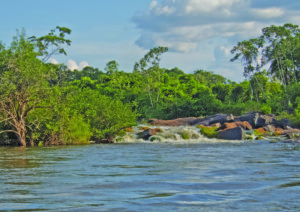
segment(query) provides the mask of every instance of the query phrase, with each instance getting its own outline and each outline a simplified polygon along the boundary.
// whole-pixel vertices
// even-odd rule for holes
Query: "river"
[[[142,143],[114,144],[108,145],[100,144],[81,146],[47,147],[26,148],[0,147],[0,211],[300,211],[300,145],[294,144],[258,142],[240,142],[210,143],[206,142],[192,143],[185,142],[173,144],[169,143]]]

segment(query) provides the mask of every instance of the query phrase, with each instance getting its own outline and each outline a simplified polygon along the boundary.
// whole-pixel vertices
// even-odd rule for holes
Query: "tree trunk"
[[[17,135],[18,141],[21,146],[26,146],[26,129],[24,123],[22,121],[19,124],[18,128],[17,126]]]

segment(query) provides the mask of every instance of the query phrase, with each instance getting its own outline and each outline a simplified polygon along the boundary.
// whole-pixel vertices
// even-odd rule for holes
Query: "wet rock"
[[[284,134],[284,130],[281,128],[275,128],[275,132],[273,133],[275,136],[279,136]]]
[[[254,132],[257,136],[260,136],[265,135],[266,132],[264,128],[260,127],[262,128],[255,129]]]
[[[249,113],[242,116],[239,116],[234,119],[236,121],[242,121],[240,122],[246,121],[253,127],[251,128],[255,128],[257,123],[257,121],[259,117],[259,113],[253,112],[254,113]]]
[[[218,123],[222,124],[221,125],[227,122],[233,122],[234,120],[234,116],[231,114],[215,114],[217,115],[209,116],[206,117],[201,119],[196,119],[190,124],[193,125],[200,125],[207,126],[212,125]]]
[[[245,134],[244,130],[240,127],[236,127],[234,128],[233,128],[222,130],[217,133],[219,133],[219,137],[220,139],[229,140],[244,140],[245,138]]]
[[[268,132],[275,132],[275,126],[271,125],[268,125],[263,128],[263,129]]]
[[[289,129],[287,128],[294,127],[290,124],[289,120],[282,118],[281,120],[276,122],[277,127],[284,129]]]
[[[276,124],[277,120],[276,122],[276,118],[275,115],[269,114],[271,115],[260,115],[258,119],[257,120],[256,126],[255,127],[257,128],[264,127],[268,125],[271,125]]]
[[[190,125],[198,118],[193,117],[190,117],[186,118],[181,118],[170,120],[165,120],[151,119],[147,122],[150,124],[156,126],[179,126]]]
[[[220,123],[217,123],[210,125],[210,127],[214,127],[219,128],[221,127],[221,124]]]
[[[252,126],[248,123],[250,122],[244,121],[243,122],[239,122],[225,123],[219,128],[222,129],[229,129],[239,127],[243,128],[245,130],[252,130]]]
[[[144,130],[144,131],[140,133],[140,137],[145,140],[147,140],[152,136],[156,135],[156,133],[154,129],[146,129],[148,130]]]

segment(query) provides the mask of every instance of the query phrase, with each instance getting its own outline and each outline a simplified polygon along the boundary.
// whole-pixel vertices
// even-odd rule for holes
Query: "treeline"
[[[290,118],[295,121],[300,120],[300,96],[299,72],[300,50],[300,35],[298,26],[287,24],[283,26],[273,26],[264,28],[260,37],[238,43],[231,51],[234,55],[232,61],[242,59],[246,80],[240,83],[232,82],[224,77],[205,70],[196,70],[193,74],[188,74],[178,68],[169,69],[161,68],[159,64],[162,55],[169,50],[165,47],[156,47],[152,49],[142,58],[136,62],[131,73],[120,70],[117,61],[109,61],[103,71],[92,67],[86,67],[81,71],[75,70],[70,72],[65,65],[55,65],[47,62],[50,57],[57,53],[65,54],[63,46],[72,43],[65,37],[71,32],[68,28],[58,27],[45,36],[37,38],[33,37],[28,38],[22,33],[14,38],[11,46],[7,48],[0,44],[0,95],[1,135],[0,142],[20,145],[77,144],[89,143],[89,140],[101,141],[105,140],[110,141],[123,129],[149,118],[170,119],[193,116],[197,117],[211,115],[217,113],[231,113],[235,115],[240,115],[248,111],[259,111],[265,113],[272,113]]]

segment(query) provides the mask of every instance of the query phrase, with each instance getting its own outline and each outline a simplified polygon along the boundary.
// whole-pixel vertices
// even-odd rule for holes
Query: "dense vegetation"
[[[109,61],[103,71],[92,67],[86,67],[81,71],[76,70],[70,71],[63,65],[56,65],[46,62],[55,54],[66,54],[62,46],[72,43],[65,37],[71,32],[68,28],[58,27],[45,36],[28,38],[22,33],[15,37],[10,47],[0,46],[0,103],[1,129],[0,140],[1,144],[31,145],[46,144],[80,144],[87,143],[91,140],[110,140],[123,129],[145,119],[151,118],[170,119],[182,117],[211,115],[217,113],[230,113],[237,115],[254,110],[289,117],[294,121],[300,120],[300,71],[300,32],[298,26],[290,24],[282,26],[272,26],[264,28],[260,37],[240,42],[232,49],[233,56],[232,61],[240,59],[244,66],[245,81],[238,84],[212,72],[203,70],[197,70],[190,75],[177,68],[167,69],[159,67],[160,57],[169,49],[165,47],[156,47],[151,50],[135,64],[132,72],[123,72],[116,61]]]

